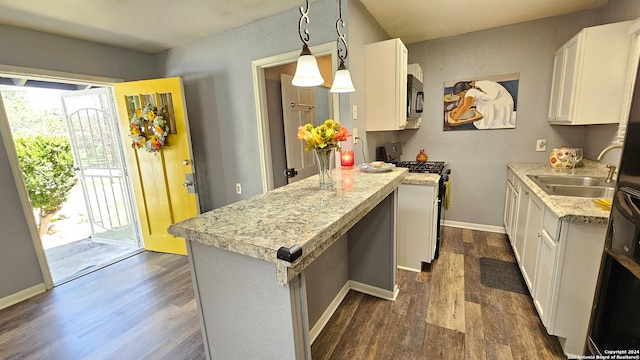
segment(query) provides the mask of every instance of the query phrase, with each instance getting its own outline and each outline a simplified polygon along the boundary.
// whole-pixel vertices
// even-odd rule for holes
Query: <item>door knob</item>
[[[193,186],[193,182],[189,180],[186,180],[183,184],[183,186],[189,188],[187,187],[191,187]]]
[[[183,165],[189,165],[190,164],[190,160],[183,160]]]
[[[292,178],[298,175],[298,171],[295,170],[295,168],[288,168],[284,171],[284,175],[288,178]]]

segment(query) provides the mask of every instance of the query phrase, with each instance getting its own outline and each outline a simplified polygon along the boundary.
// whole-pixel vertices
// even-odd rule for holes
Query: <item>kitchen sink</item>
[[[532,180],[543,190],[550,195],[597,198],[613,198],[615,188],[612,183],[607,183],[603,178],[584,176],[573,176],[535,175],[527,175]]]
[[[608,198],[612,200],[615,188],[611,187],[591,186],[583,186],[561,185],[548,185],[547,188],[549,188],[552,194],[556,195],[567,196],[581,197],[600,198]]]
[[[535,181],[536,180],[545,184],[556,185],[569,185],[592,186],[600,186],[609,187],[612,185],[606,182],[604,178],[593,177],[585,176],[568,176],[556,175],[558,176],[550,175],[529,175],[529,177]]]

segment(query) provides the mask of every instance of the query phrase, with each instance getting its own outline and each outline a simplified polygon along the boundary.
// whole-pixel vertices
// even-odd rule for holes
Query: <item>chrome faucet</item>
[[[598,160],[602,160],[605,154],[609,152],[611,150],[615,148],[622,148],[622,144],[613,144],[609,146],[608,146],[602,150],[597,159]]]
[[[608,174],[606,180],[607,183],[611,183],[615,180],[613,179],[616,169],[615,165],[607,164],[606,167],[608,170]],[[609,146],[608,146],[602,150],[597,159],[598,160],[602,160],[605,154],[609,152],[611,150],[615,148],[620,148],[624,147],[620,144],[613,144]]]

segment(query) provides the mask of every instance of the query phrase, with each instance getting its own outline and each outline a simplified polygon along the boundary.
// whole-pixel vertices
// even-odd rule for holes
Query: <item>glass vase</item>
[[[335,161],[334,159],[335,155],[335,148],[327,148],[323,149],[317,149],[314,151],[317,165],[318,166],[319,186],[320,189],[333,189],[332,169],[333,169]]]

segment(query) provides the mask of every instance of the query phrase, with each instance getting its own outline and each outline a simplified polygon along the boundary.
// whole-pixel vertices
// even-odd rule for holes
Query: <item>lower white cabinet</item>
[[[430,263],[434,257],[437,243],[438,209],[437,186],[401,184],[398,190],[398,230],[397,253],[398,267],[405,269],[420,272],[423,262]]]
[[[584,355],[589,322],[606,234],[606,225],[569,222],[559,219],[520,179],[515,179],[514,188],[519,188],[517,205],[507,210],[513,214],[504,214],[515,220],[512,248],[541,320],[549,334],[557,336],[566,355]]]
[[[531,295],[535,297],[536,289],[534,286],[535,274],[538,263],[538,247],[540,243],[540,231],[544,206],[540,200],[533,194],[529,192],[527,204],[526,228],[524,236],[523,250],[520,255],[521,259],[520,266],[524,279],[530,291]]]
[[[543,225],[541,230],[537,252],[537,259],[535,279],[533,301],[536,308],[545,327],[549,328],[550,319],[549,310],[552,299],[556,272],[556,259],[557,259],[559,220],[551,211],[545,209],[543,217]]]
[[[507,186],[505,200],[505,204],[504,223],[506,232],[511,243],[513,246],[513,238],[515,234],[516,214],[516,210],[518,197],[518,193],[515,188],[511,181],[507,181]]]
[[[521,181],[517,180],[516,183],[516,187],[518,194],[515,205],[514,212],[515,224],[513,246],[514,254],[519,265],[522,265],[522,256],[524,249],[527,225],[530,191],[527,187],[523,185]]]

